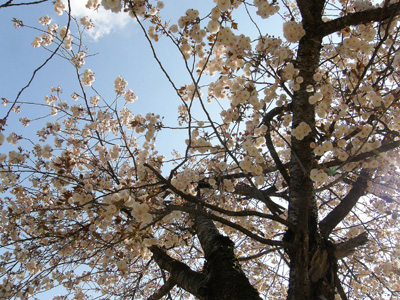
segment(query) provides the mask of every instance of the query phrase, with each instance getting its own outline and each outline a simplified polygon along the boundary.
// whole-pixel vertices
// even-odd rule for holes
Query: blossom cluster
[[[73,38],[69,28],[66,26],[62,26],[58,32],[59,24],[54,24],[50,25],[52,21],[50,17],[46,15],[39,18],[39,23],[43,26],[47,26],[46,32],[43,32],[40,36],[36,37],[32,43],[32,47],[51,46],[58,34],[64,45],[64,49],[68,50],[72,50]],[[54,2],[54,8],[58,14],[62,14],[65,9],[65,5],[62,1],[58,0]],[[93,28],[93,22],[87,17],[82,17],[79,23],[89,30]],[[59,39],[56,40],[59,41]]]
[[[47,25],[47,29],[46,32],[43,32],[40,37],[35,37],[34,41],[32,43],[32,47],[48,46],[52,44],[57,34],[58,26],[57,24],[49,25],[51,23],[51,19],[47,16],[39,18],[39,23],[45,26]],[[72,38],[71,41],[72,43]]]
[[[215,34],[216,33],[220,30],[220,23],[216,20],[210,20],[207,26],[207,30],[211,33]]]
[[[233,57],[244,56],[246,52],[251,50],[251,43],[250,38],[242,34],[238,36],[234,34],[231,28],[227,27],[224,27],[219,31],[218,40],[222,45],[226,47],[226,51],[231,52]],[[236,65],[235,67],[243,67],[245,62],[241,62],[239,66]]]
[[[343,47],[349,49],[353,51],[355,50],[360,51],[367,53],[372,49],[372,44],[368,43],[368,39],[374,40],[373,39],[375,36],[376,32],[370,31],[370,34],[362,38],[355,36],[351,36],[343,40]]]
[[[92,70],[88,69],[86,69],[83,74],[82,79],[82,83],[87,86],[91,86],[92,84],[95,80],[94,74]]]
[[[51,23],[52,19],[48,16],[47,15],[39,18],[39,23],[44,26],[48,26]]]
[[[214,34],[218,32],[220,28],[220,24],[218,20],[221,14],[221,11],[218,7],[214,7],[211,12],[211,19],[207,25],[207,29],[210,33]]]
[[[107,10],[111,10],[111,11],[116,13],[121,11],[122,9],[122,5],[121,0],[102,0],[101,5]],[[92,5],[93,7],[93,4]]]
[[[356,12],[370,9],[374,6],[373,5],[370,1],[362,0],[356,0],[354,1],[353,2],[353,7]]]
[[[299,140],[303,140],[305,136],[307,136],[311,131],[311,129],[309,125],[305,122],[301,122],[297,127],[292,130],[292,134],[295,138]]]
[[[86,52],[82,51],[77,53],[76,53],[74,57],[73,57],[71,61],[76,68],[78,69],[82,67],[85,63],[85,60]]]
[[[293,43],[295,43],[299,41],[305,34],[306,33],[301,23],[297,23],[294,21],[289,21],[284,23],[283,24],[283,32],[284,36],[288,42]]]
[[[205,153],[209,151],[211,149],[212,145],[210,141],[203,137],[196,138],[194,135],[190,141],[191,148],[194,149],[191,151],[196,151],[200,153]],[[189,145],[189,140],[186,140],[186,144]]]
[[[182,99],[187,102],[190,101],[191,101],[195,98],[199,98],[202,96],[202,92],[200,88],[198,86],[197,89],[194,83],[190,83],[192,84],[187,85],[182,88],[181,88],[180,92],[182,96]]]
[[[315,104],[323,99],[323,94],[321,92],[317,92],[315,93],[309,97],[309,103],[311,104]]]
[[[64,10],[66,9],[66,7],[62,0],[58,0],[54,1],[54,8],[55,12],[59,15],[62,15]]]
[[[137,97],[132,89],[128,89],[128,90],[125,95],[124,98],[124,100],[128,102],[128,103],[132,103],[138,99],[138,97]]]
[[[177,174],[171,181],[171,182],[174,186],[180,190],[195,194],[196,192],[197,183],[200,177],[198,173],[195,171],[190,169],[186,169],[182,172]]]
[[[217,6],[219,10],[224,11],[228,10],[229,9],[231,5],[231,1],[229,0],[216,0]]]
[[[80,19],[80,24],[86,28],[86,29],[90,30],[94,28],[94,26],[93,21],[86,16],[85,16]]]
[[[127,92],[125,91],[127,84],[128,86],[128,82],[120,76],[118,76],[115,80],[114,85],[114,89],[118,96],[119,95],[123,95]]]
[[[66,50],[72,50],[72,45],[73,41],[69,28],[67,31],[67,26],[62,26],[59,32],[61,39],[65,40],[64,41],[64,46]]]
[[[310,173],[310,176],[311,180],[318,184],[321,184],[326,182],[328,178],[328,176],[323,170],[319,169],[312,169]]]
[[[326,152],[333,150],[333,145],[331,141],[326,141],[321,144],[323,145],[320,145],[314,148],[314,153],[319,156],[321,156]]]
[[[274,55],[278,53],[276,52],[279,51],[281,47],[282,41],[280,38],[271,37],[267,36],[263,36],[265,37],[260,37],[257,44],[255,48],[256,51],[260,53],[266,53]]]
[[[271,4],[267,1],[269,0],[254,0],[254,4],[257,8],[258,9],[256,13],[261,17],[261,18],[266,19],[271,16],[278,12],[280,8],[277,4]]]
[[[100,0],[87,0],[86,7],[89,9],[96,9],[98,8],[100,4]]]

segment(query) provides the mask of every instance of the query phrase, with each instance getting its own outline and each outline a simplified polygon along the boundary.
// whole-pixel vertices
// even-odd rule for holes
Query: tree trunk
[[[310,275],[311,265],[314,257],[314,263],[320,260],[329,260],[325,247],[318,234],[318,217],[316,203],[314,195],[313,182],[310,177],[310,172],[313,166],[314,154],[310,146],[315,140],[315,131],[312,131],[300,141],[293,136],[291,142],[292,152],[290,164],[289,202],[288,219],[295,231],[288,230],[285,236],[285,240],[292,243],[293,247],[287,250],[290,260],[290,272],[288,296],[288,300],[313,299],[320,299],[320,292],[332,289],[332,283],[331,279],[324,280],[328,274],[327,270],[319,270],[314,268],[313,272],[317,272],[312,278]],[[299,90],[293,93],[292,106],[293,119],[292,128],[296,128],[300,123],[305,122],[314,130],[315,126],[315,106],[309,103],[309,97],[313,94],[307,91],[307,87],[315,84],[313,77],[319,63],[322,37],[315,29],[317,24],[321,22],[320,18],[323,6],[323,1],[297,1],[303,17],[303,24],[306,34],[300,41],[295,66],[303,80]]]
[[[257,291],[250,283],[248,279],[242,270],[239,262],[234,252],[234,243],[227,237],[220,234],[212,221],[205,217],[198,215],[195,219],[195,223],[194,227],[203,249],[206,261],[204,268],[204,272],[206,276],[203,288],[204,296],[209,300],[261,300]]]

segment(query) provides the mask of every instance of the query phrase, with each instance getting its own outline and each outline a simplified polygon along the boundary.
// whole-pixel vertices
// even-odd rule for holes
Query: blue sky
[[[133,88],[140,99],[129,107],[135,113],[145,114],[150,111],[164,116],[171,121],[176,120],[176,109],[180,101],[152,57],[148,43],[144,38],[139,25],[125,13],[115,14],[108,11],[93,12],[83,8],[84,0],[72,0],[72,13],[80,17],[89,14],[96,24],[95,29],[84,36],[84,43],[88,48],[88,54],[98,54],[86,59],[86,63],[81,70],[89,68],[95,72],[96,81],[93,85],[105,99],[114,99],[114,80],[119,74],[129,82],[128,88]],[[49,15],[55,23],[66,25],[67,19],[66,15],[57,16],[50,2],[33,6],[8,8],[0,10],[0,35],[3,42],[0,51],[1,57],[6,58],[0,61],[0,84],[1,96],[11,101],[15,98],[18,92],[29,80],[33,71],[51,54],[41,48],[33,48],[31,44],[35,37],[41,34],[28,28],[15,29],[11,20],[15,18],[23,20],[24,24],[41,28],[45,28],[38,23],[39,16]],[[64,60],[54,57],[36,76],[30,87],[22,95],[20,100],[43,103],[45,95],[50,94],[50,87],[61,85],[63,89],[63,96],[67,101],[77,86],[74,68]],[[183,62],[176,50],[164,40],[156,44],[157,50],[171,76],[180,86],[191,81],[183,69]],[[199,6],[195,1],[170,0],[163,11],[163,15],[170,19],[175,19],[184,14],[187,8],[191,6]],[[6,135],[18,128],[18,118],[25,115],[33,116],[38,114],[37,107],[23,106],[20,115],[12,115],[9,119]],[[206,1],[200,6],[205,9],[210,9],[214,3]],[[35,134],[36,128],[29,126],[23,131]],[[3,118],[7,107],[0,106],[0,111]],[[167,138],[166,147],[172,145]]]
[[[86,14],[93,18],[96,28],[84,36],[84,43],[88,48],[88,54],[98,54],[86,59],[86,63],[80,71],[90,67],[95,73],[96,80],[93,85],[105,99],[114,99],[113,87],[115,78],[120,75],[128,81],[128,88],[133,88],[140,99],[129,107],[133,112],[145,114],[150,111],[165,117],[164,121],[170,125],[176,125],[177,106],[181,104],[178,98],[153,58],[148,44],[144,37],[138,24],[126,14],[121,13],[117,14],[102,10],[98,12],[87,10],[84,6],[86,0],[71,0],[72,12],[78,19]],[[61,17],[56,14],[50,1],[44,4],[22,7],[13,7],[0,10],[0,35],[3,45],[0,49],[0,54],[3,58],[0,62],[0,95],[13,102],[18,92],[29,81],[33,71],[51,54],[42,48],[32,48],[31,43],[40,33],[27,28],[15,29],[11,20],[15,18],[23,20],[24,24],[45,29],[38,21],[39,17],[49,15],[55,23],[66,26],[67,18],[65,14]],[[74,68],[64,60],[54,57],[36,76],[32,84],[22,95],[20,100],[43,103],[45,95],[49,94],[51,86],[62,85],[64,100],[71,101],[69,97],[77,87],[77,83]],[[178,87],[191,82],[190,78],[184,68],[183,61],[177,51],[168,40],[164,38],[154,45],[165,67]],[[200,16],[204,16],[215,4],[211,1],[179,0],[168,0],[160,15],[165,20],[172,20],[174,24],[180,16],[184,15],[187,8],[193,7],[200,10]],[[38,108],[33,106],[23,106],[21,114],[10,117],[5,135],[19,127],[18,118],[27,115],[31,117],[38,115]],[[176,143],[171,143],[171,132],[158,135],[158,145],[164,148],[162,154],[168,154],[176,147]],[[273,34],[281,31],[281,26],[269,26],[274,22],[263,20],[259,25],[266,33]],[[250,24],[239,24],[239,32],[254,32],[255,28]],[[24,133],[35,134],[37,128],[32,125],[22,129]],[[243,15],[237,14],[233,16],[240,21],[245,19]],[[6,107],[0,106],[1,118],[5,113]]]

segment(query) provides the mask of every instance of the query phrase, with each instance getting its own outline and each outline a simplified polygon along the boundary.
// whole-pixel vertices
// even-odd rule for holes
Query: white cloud
[[[114,13],[101,7],[97,10],[89,9],[85,7],[87,1],[83,0],[70,0],[71,6],[72,15],[78,18],[78,22],[81,17],[88,16],[93,22],[96,28],[86,31],[90,37],[92,37],[95,41],[102,37],[109,34],[114,31],[124,29],[129,22],[133,22],[133,19],[126,13]]]

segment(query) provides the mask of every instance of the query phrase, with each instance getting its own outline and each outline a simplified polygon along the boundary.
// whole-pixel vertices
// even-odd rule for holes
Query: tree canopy
[[[40,102],[35,94],[31,102],[42,115],[34,120],[18,112],[27,102],[20,99],[25,87],[12,99],[3,99],[0,124],[0,173],[2,194],[0,198],[0,299],[41,299],[42,293],[61,286],[62,294],[53,299],[286,299],[291,300],[316,299],[398,299],[400,295],[399,180],[400,82],[400,3],[396,1],[340,0],[214,0],[213,9],[204,13],[193,7],[174,20],[163,20],[162,13],[168,2],[148,0],[88,0],[86,6],[93,10],[104,9],[132,17],[148,43],[148,50],[175,93],[173,103],[179,103],[173,121],[153,112],[151,99],[139,99],[123,74],[115,79],[112,99],[102,96],[106,87],[96,87],[96,71],[84,67],[91,54],[85,46],[85,32],[94,26],[89,18],[76,19],[69,0],[57,0],[52,4],[57,14],[65,16],[65,24],[57,24],[47,15],[40,18],[39,35],[33,37],[32,46],[50,51],[50,56],[37,70],[44,68],[48,60],[67,60],[73,66],[67,71],[77,79],[78,87],[70,97],[62,93],[62,83]],[[179,55],[188,82],[182,87],[172,79],[174,71],[166,68],[158,46],[161,41]],[[167,153],[157,145],[157,137],[166,133],[176,145],[177,151]],[[0,9],[33,4],[49,8],[48,1],[5,2]],[[133,108],[135,100],[148,102],[148,114],[137,114]],[[13,129],[17,121],[36,130],[35,137]],[[14,25],[19,30],[36,28],[15,18]],[[271,27],[282,28],[283,36],[271,34]],[[270,22],[269,18],[278,18],[280,23]],[[253,29],[245,32],[243,24]]]

